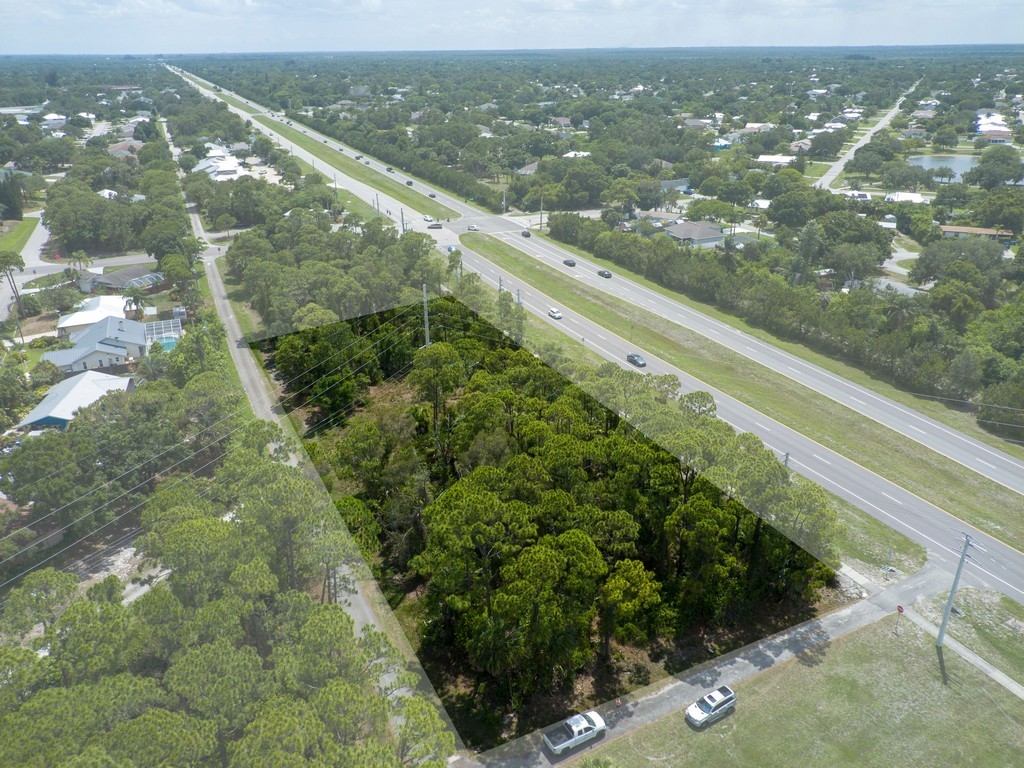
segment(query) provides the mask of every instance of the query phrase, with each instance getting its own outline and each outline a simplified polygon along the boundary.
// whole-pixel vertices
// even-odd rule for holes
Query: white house
[[[76,312],[61,316],[58,321],[57,328],[58,336],[68,337],[77,332],[85,329],[99,321],[110,317],[125,319],[124,298],[119,296],[100,295],[87,298],[79,304],[79,308]]]
[[[919,193],[909,192],[896,192],[888,194],[884,197],[885,202],[906,202],[918,204],[927,202],[924,196]]]

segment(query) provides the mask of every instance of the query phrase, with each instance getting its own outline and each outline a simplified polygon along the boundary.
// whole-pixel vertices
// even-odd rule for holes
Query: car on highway
[[[370,165],[370,160],[364,160],[364,164],[369,165]]]
[[[413,186],[413,182],[412,180],[408,180],[404,183],[408,186]]]
[[[730,687],[723,685],[702,697],[686,709],[686,719],[696,727],[703,727],[719,719],[735,708],[736,702],[736,696]]]
[[[563,264],[570,267],[575,267],[576,263],[574,259],[569,258],[563,260]]]
[[[644,357],[637,353],[629,353],[626,357],[627,362],[637,367],[646,367],[647,363]]]
[[[611,278],[612,274],[609,270],[605,269],[601,269],[597,271],[598,275],[604,278]]]
[[[358,154],[354,156],[356,160],[360,160],[363,159],[363,155],[362,154]]]
[[[563,318],[562,312],[556,308],[550,308],[548,311],[548,316],[554,319],[559,320]]]
[[[436,198],[436,193],[432,192],[431,191],[428,195],[429,198]]]
[[[394,171],[393,167],[389,166],[386,167],[386,172],[390,173],[394,173]]]
[[[435,223],[430,223],[427,228],[430,229],[443,229],[442,224],[438,222],[433,222]]]
[[[528,230],[524,230],[521,232],[521,236],[527,238],[531,237],[531,232]]]
[[[430,215],[423,215],[423,220],[427,222],[433,222],[434,218]]]
[[[475,232],[479,231],[479,227],[474,224],[472,224],[468,226],[467,231],[470,231]]]

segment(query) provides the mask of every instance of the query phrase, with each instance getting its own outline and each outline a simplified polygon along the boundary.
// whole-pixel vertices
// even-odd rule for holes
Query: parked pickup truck
[[[606,730],[606,725],[604,719],[596,712],[590,711],[585,713],[571,716],[558,726],[544,732],[543,739],[548,748],[556,755],[560,755],[564,751],[572,749],[598,736]]]

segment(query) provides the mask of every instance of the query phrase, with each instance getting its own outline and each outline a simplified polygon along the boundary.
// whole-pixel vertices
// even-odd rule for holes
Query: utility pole
[[[541,230],[543,227],[543,215],[544,211],[543,206],[543,195],[541,195],[540,202],[540,216],[538,230]]]
[[[502,213],[503,213],[507,212],[506,201],[506,190],[503,190],[502,195]]]
[[[971,547],[977,548],[982,552],[986,551],[977,544],[969,534],[965,532],[963,546],[961,555],[943,617],[936,643],[937,648],[942,648],[944,638],[950,614],[952,610],[956,593],[965,563],[970,556],[968,552]]]
[[[522,304],[521,297],[519,288],[517,288],[516,291],[516,300],[517,303],[521,308]]]
[[[430,339],[429,320],[427,296],[427,288],[426,284],[422,284],[423,298],[424,327],[425,333],[425,346],[430,346],[431,342]]]
[[[404,217],[404,208],[400,208],[401,227],[403,235],[406,231],[406,227]]]
[[[503,291],[503,276],[499,275],[499,284],[498,289],[500,295]]]

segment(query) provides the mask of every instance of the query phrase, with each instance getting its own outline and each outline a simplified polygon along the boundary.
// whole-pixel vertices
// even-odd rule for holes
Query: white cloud
[[[1024,4],[1017,0],[805,0],[674,0],[658,3],[647,0],[389,0],[50,0],[37,6],[5,0],[5,53],[112,53],[314,50],[420,50],[605,47],[664,47],[774,45],[858,45],[1016,43],[1024,26]]]

